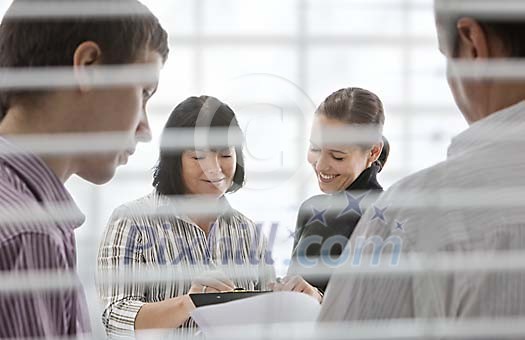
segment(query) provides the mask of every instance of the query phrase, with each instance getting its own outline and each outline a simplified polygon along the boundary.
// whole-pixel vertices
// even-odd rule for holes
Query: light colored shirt
[[[7,140],[0,137],[0,275],[52,272],[67,272],[76,278],[76,254],[74,230],[83,223],[84,217],[63,185],[57,177],[41,159],[36,156],[20,150]],[[80,282],[77,287],[62,289],[23,291],[0,291],[0,338],[20,338],[73,336],[88,332],[90,328],[86,302]]]
[[[238,211],[229,208],[230,213],[220,216],[208,235],[187,217],[178,213],[173,203],[155,194],[150,195],[122,206],[115,211],[107,228],[99,249],[98,268],[101,273],[128,269],[132,270],[153,269],[172,271],[184,275],[199,274],[216,266],[221,268],[228,267],[231,271],[225,273],[238,287],[248,290],[266,290],[269,282],[274,280],[273,264],[266,240],[260,228],[252,221]],[[152,283],[132,282],[128,284],[99,284],[99,292],[104,310],[102,319],[109,336],[133,335],[134,323],[138,312],[145,303],[157,302],[187,294],[191,286],[191,280],[174,279],[168,282],[156,282]],[[197,326],[191,319],[185,323],[180,331],[186,334],[194,332]],[[252,277],[246,275],[245,266],[258,268]],[[166,214],[166,209],[173,209],[173,215]],[[160,212],[158,216],[150,213],[156,209]]]
[[[427,273],[387,275],[352,274],[353,266],[358,270],[374,265],[396,271],[396,266],[402,267],[411,255],[426,255],[438,260],[442,255],[463,256],[482,254],[487,257],[525,251],[525,102],[521,102],[475,123],[452,140],[446,161],[403,179],[382,195],[361,219],[346,248],[350,259],[333,277],[327,289],[320,316],[320,321],[344,321],[417,318],[488,318],[525,316],[525,276],[523,271],[482,270],[435,272],[430,266]],[[374,248],[383,252],[383,263],[374,262]],[[359,265],[355,254],[362,255],[363,262]],[[365,255],[372,255],[371,261],[364,261]],[[365,248],[362,241],[369,242]]]

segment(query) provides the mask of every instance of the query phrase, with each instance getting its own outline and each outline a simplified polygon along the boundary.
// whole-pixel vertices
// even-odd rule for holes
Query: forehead
[[[337,141],[339,139],[345,139],[344,137],[349,135],[350,131],[346,130],[353,125],[336,119],[327,117],[321,114],[317,114],[314,119],[310,140],[314,144],[317,146],[333,150],[338,150],[349,153],[355,150],[358,146],[346,144]],[[337,140],[333,141],[333,139]]]
[[[197,153],[219,153],[230,152],[234,152],[236,151],[234,146],[226,146],[222,147],[197,147],[194,149],[188,149],[183,151],[183,153],[188,153],[192,154]]]
[[[344,130],[345,127],[348,127],[349,124],[342,122],[339,120],[327,117],[323,114],[315,114],[312,126],[311,137],[312,141],[317,140],[321,140],[325,135],[325,137],[331,133],[340,130]]]
[[[333,118],[328,117],[324,114],[317,114],[314,116],[313,127],[314,128],[319,128],[323,127],[332,128],[344,127],[349,125],[349,124],[340,120]]]

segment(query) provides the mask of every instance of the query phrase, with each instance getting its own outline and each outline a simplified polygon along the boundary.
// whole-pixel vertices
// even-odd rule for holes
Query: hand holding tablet
[[[215,270],[207,273],[203,275],[198,277],[192,281],[192,285],[189,291],[189,294],[206,293],[216,293],[228,291],[231,291],[235,289],[235,284],[229,279],[221,271]]]
[[[222,303],[248,298],[271,292],[272,291],[248,291],[241,288],[237,288],[236,290],[232,291],[213,293],[190,293],[189,295],[195,307],[199,307],[208,305],[212,305]]]

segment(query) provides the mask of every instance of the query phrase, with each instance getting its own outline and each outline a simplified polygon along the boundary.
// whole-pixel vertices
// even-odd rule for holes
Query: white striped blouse
[[[163,273],[174,273],[173,279],[155,281],[148,275],[149,280],[140,279],[124,284],[120,282],[99,280],[98,288],[103,307],[102,320],[109,336],[133,335],[134,331],[134,324],[137,313],[145,303],[157,302],[187,294],[191,285],[191,277],[210,269],[210,264],[220,266],[236,286],[248,290],[267,289],[267,285],[275,276],[271,258],[266,239],[259,228],[248,218],[236,210],[229,208],[229,213],[221,215],[206,237],[205,232],[188,218],[178,213],[172,203],[154,193],[140,199],[122,206],[115,211],[105,232],[98,253],[98,274],[105,274],[126,271],[151,270]],[[197,327],[190,318],[178,332],[193,333]],[[173,215],[166,214],[166,208],[173,209]],[[246,275],[246,268],[252,269],[252,275]],[[150,213],[156,210],[163,211],[157,215]]]

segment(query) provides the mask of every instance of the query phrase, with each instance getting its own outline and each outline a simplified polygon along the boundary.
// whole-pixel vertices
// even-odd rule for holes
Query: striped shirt
[[[525,186],[525,101],[495,113],[473,124],[465,131],[454,138],[449,148],[446,161],[406,178],[395,185],[377,200],[374,206],[386,212],[378,214],[376,209],[369,209],[361,219],[347,247],[350,252],[361,249],[361,255],[372,255],[379,250],[384,252],[383,263],[363,260],[360,266],[380,265],[383,269],[396,264],[399,254],[399,264],[403,265],[409,256],[422,255],[434,260],[457,258],[445,265],[459,265],[469,257],[475,261],[481,256],[491,257],[525,251],[525,212],[523,197]],[[377,275],[350,274],[356,262],[352,260],[338,270],[328,286],[320,317],[322,321],[348,321],[352,320],[444,318],[461,319],[516,317],[525,317],[525,274],[522,270],[506,271],[499,266],[488,269],[475,269],[468,266],[456,271],[436,271],[431,265],[416,274],[405,273]],[[366,248],[359,247],[360,240],[374,241]]]
[[[189,218],[177,213],[173,203],[155,194],[151,194],[136,201],[123,205],[115,211],[105,232],[99,249],[98,260],[99,274],[125,271],[156,270],[174,273],[174,278],[168,281],[148,282],[133,281],[127,284],[111,283],[99,283],[98,287],[103,306],[102,320],[109,336],[125,336],[134,334],[134,323],[138,312],[145,303],[157,302],[187,294],[191,285],[191,275],[196,275],[210,269],[210,264],[229,267],[226,275],[239,287],[248,290],[266,289],[269,282],[274,279],[274,272],[266,239],[252,221],[239,212],[229,208],[230,212],[219,217],[207,236],[202,229],[192,222]],[[181,329],[177,330],[178,335],[195,333],[196,326],[192,320],[188,320]],[[250,276],[243,275],[247,264],[256,264],[257,270]],[[156,216],[150,212],[157,210],[164,212]],[[173,215],[164,213],[167,209],[173,211]]]
[[[6,140],[0,137],[0,275],[42,273],[46,271],[64,272],[69,273],[75,278],[76,258],[74,229],[83,223],[84,217],[61,182],[49,168],[36,156],[22,152]],[[89,331],[86,302],[80,285],[64,289],[30,291],[4,286],[0,292],[0,338],[59,336],[77,335]]]

